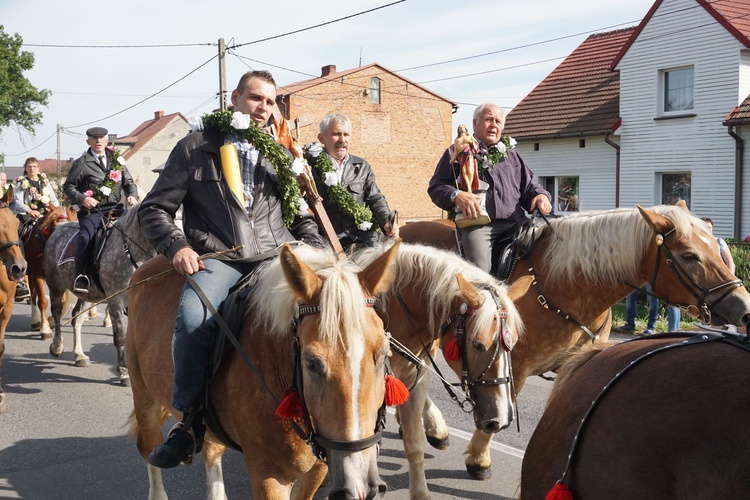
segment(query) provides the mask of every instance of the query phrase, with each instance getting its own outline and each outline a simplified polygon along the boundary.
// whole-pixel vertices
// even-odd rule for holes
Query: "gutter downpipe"
[[[725,122],[729,134],[735,141],[735,177],[734,200],[734,238],[739,241],[741,238],[740,234],[741,230],[742,214],[742,202],[743,166],[744,140],[734,132],[734,125]]]
[[[616,149],[616,174],[615,197],[615,209],[620,207],[620,157],[621,157],[620,150],[620,145],[610,140],[609,135],[611,134],[607,133],[604,138],[606,143]]]

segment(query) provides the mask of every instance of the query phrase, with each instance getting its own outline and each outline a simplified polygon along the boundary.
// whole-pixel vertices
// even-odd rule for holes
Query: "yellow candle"
[[[229,188],[239,201],[244,208],[244,195],[237,150],[235,146],[229,142],[220,147],[220,155],[222,170],[227,181]]]

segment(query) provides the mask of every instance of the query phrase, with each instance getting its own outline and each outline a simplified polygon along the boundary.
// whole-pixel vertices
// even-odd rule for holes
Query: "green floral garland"
[[[102,202],[107,199],[119,182],[122,182],[124,167],[126,163],[118,150],[111,150],[110,168],[103,182],[93,191],[88,189],[84,194],[85,196],[95,198],[97,201]]]
[[[262,155],[268,159],[275,169],[279,189],[283,220],[288,228],[292,225],[295,218],[300,213],[300,191],[296,176],[291,167],[291,160],[285,149],[276,143],[272,137],[264,132],[257,123],[246,115],[247,119],[238,125],[236,115],[243,115],[229,111],[217,111],[209,114],[205,114],[201,117],[203,128],[215,130],[228,134],[232,134],[237,137],[245,139],[257,149]],[[236,129],[235,124],[241,127]]]
[[[485,154],[478,154],[477,157],[479,161],[481,171],[486,171],[490,169],[495,165],[506,158],[508,150],[515,148],[516,140],[511,137],[506,135],[501,137],[501,139],[497,144],[490,146]]]
[[[331,160],[323,151],[322,146],[318,143],[306,144],[303,149],[305,159],[310,165],[318,170],[321,174],[321,178],[326,186],[327,192],[331,201],[340,209],[342,213],[354,219],[357,228],[364,231],[370,230],[375,222],[372,212],[365,204],[358,203],[348,191],[344,187],[339,180],[338,173],[333,167]]]

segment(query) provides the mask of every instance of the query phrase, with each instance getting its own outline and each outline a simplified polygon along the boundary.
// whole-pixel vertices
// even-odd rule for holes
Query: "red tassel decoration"
[[[299,419],[303,417],[302,403],[299,395],[296,389],[288,389],[283,399],[275,411],[275,414],[282,419],[291,420]]]
[[[454,361],[458,360],[459,356],[459,348],[458,341],[457,337],[453,337],[444,347],[443,352],[445,359],[449,361]]]
[[[385,376],[385,404],[388,406],[397,406],[407,402],[409,395],[409,391],[402,381],[392,375],[389,374]]]
[[[551,490],[547,493],[545,500],[573,500],[573,496],[571,491],[570,491],[565,483],[558,481]]]

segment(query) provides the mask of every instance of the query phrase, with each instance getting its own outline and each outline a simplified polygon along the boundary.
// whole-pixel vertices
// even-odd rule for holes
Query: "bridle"
[[[308,430],[304,430],[293,421],[290,421],[295,431],[304,442],[310,446],[313,454],[319,459],[325,462],[327,458],[327,450],[335,450],[349,452],[358,452],[379,444],[382,438],[382,431],[385,426],[386,407],[385,400],[378,411],[374,434],[367,438],[356,440],[341,441],[329,439],[318,433],[315,429],[308,411],[304,395],[304,387],[302,375],[301,344],[298,334],[298,328],[304,316],[318,314],[322,311],[320,304],[306,305],[297,304],[297,313],[292,321],[292,350],[294,365],[293,385],[289,390],[295,390],[299,395],[301,403],[303,416],[302,418]],[[366,307],[374,307],[376,301],[375,297],[365,297],[365,303]]]
[[[503,385],[509,384],[514,394],[513,403],[515,407],[515,392],[513,387],[512,366],[510,354],[513,346],[512,334],[507,327],[508,313],[500,306],[500,299],[493,287],[485,287],[492,297],[497,309],[496,316],[500,323],[500,327],[494,336],[492,343],[494,350],[491,358],[485,368],[476,377],[472,377],[469,372],[469,368],[466,344],[466,321],[477,312],[479,308],[473,308],[464,303],[445,320],[440,329],[440,337],[442,338],[452,324],[456,324],[453,334],[457,341],[462,364],[462,374],[460,384],[452,384],[461,387],[472,412],[476,406],[474,395],[475,386]],[[486,378],[484,377],[498,358],[501,355],[509,367],[509,376]]]
[[[18,246],[23,254],[23,247],[20,238],[18,239],[9,241],[1,245],[0,246],[0,253],[5,251],[13,246]],[[0,202],[0,209],[6,209],[10,210],[8,204],[4,202]]]
[[[705,288],[695,281],[684,269],[679,263],[672,252],[666,244],[666,238],[676,231],[676,227],[663,234],[656,234],[655,241],[657,248],[656,261],[652,281],[650,285],[654,296],[669,304],[674,304],[668,298],[657,295],[656,290],[657,277],[660,265],[662,249],[666,255],[666,262],[670,269],[673,273],[683,285],[688,292],[696,298],[697,302],[698,316],[701,321],[706,324],[711,324],[711,310],[737,288],[743,286],[743,282],[739,279],[730,280],[708,289]],[[706,301],[707,296],[724,289],[727,289],[724,293],[709,305]]]

